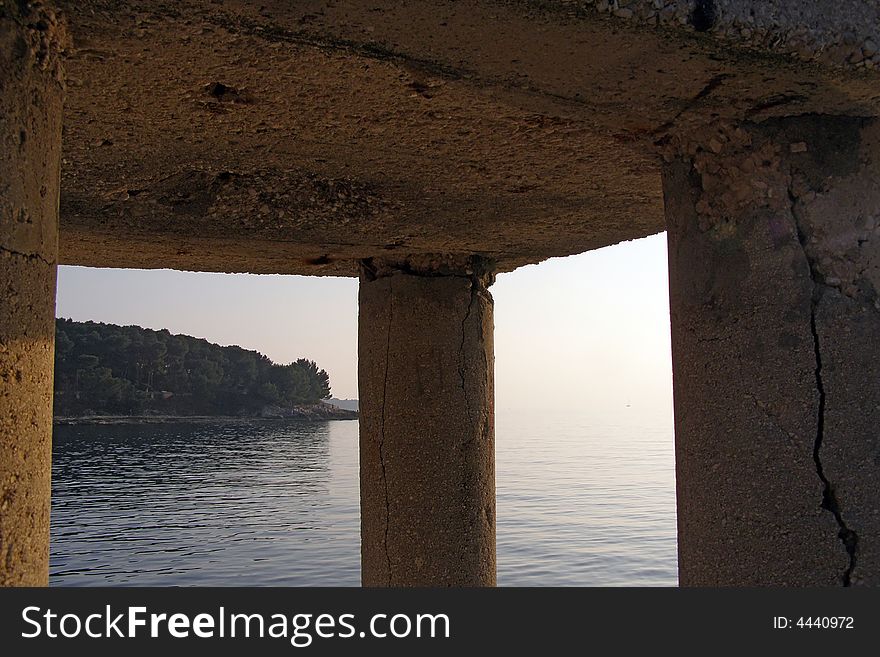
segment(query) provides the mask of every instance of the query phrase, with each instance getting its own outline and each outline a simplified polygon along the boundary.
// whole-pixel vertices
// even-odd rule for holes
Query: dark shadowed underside
[[[844,69],[773,51],[791,26],[778,25],[779,39],[758,47],[726,24],[737,17],[728,10],[706,34],[699,15],[681,14],[682,25],[650,16],[608,15],[588,2],[411,1],[407,3],[151,0],[136,4],[109,0],[63,1],[73,45],[68,49],[61,220],[60,260],[65,264],[230,271],[355,275],[358,258],[429,253],[479,254],[497,262],[501,270],[648,235],[664,229],[658,150],[673,134],[717,117],[753,120],[811,112],[873,115],[880,100],[874,77],[863,69]]]

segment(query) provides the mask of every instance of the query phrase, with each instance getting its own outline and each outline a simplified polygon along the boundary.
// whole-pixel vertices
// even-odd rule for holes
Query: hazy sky
[[[499,276],[491,290],[495,299],[496,407],[550,410],[581,407],[598,414],[634,413],[671,416],[672,402],[665,233],[572,257],[555,259]],[[263,352],[276,362],[286,363],[299,357],[311,358],[330,373],[334,397],[357,397],[357,279],[179,272],[167,270],[119,270],[59,267],[57,317],[137,325],[203,337],[223,345],[236,344]]]

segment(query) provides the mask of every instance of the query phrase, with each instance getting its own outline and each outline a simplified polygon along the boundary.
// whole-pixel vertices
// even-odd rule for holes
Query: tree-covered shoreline
[[[260,416],[269,408],[276,410],[316,404],[330,397],[329,375],[312,360],[300,359],[288,365],[277,364],[258,352],[235,346],[220,346],[202,339],[139,327],[75,321],[58,318],[56,322],[55,381],[54,403],[56,416],[110,415],[227,416]]]

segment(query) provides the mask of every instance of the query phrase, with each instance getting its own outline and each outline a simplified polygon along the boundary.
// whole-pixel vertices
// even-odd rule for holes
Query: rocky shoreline
[[[265,407],[258,416],[225,416],[221,415],[199,416],[145,415],[98,415],[76,416],[57,416],[53,418],[54,424],[66,426],[75,425],[108,425],[182,423],[191,424],[218,422],[239,422],[243,423],[264,420],[298,420],[307,421],[352,420],[358,419],[358,413],[322,403],[320,404],[287,408],[277,407]]]

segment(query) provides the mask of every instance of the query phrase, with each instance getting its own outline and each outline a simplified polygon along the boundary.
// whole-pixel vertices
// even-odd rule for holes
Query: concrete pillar
[[[0,586],[46,585],[48,581],[54,322],[61,128],[62,85],[59,52],[63,34],[52,13],[37,3],[7,2],[0,4]]]
[[[481,259],[412,259],[402,262],[365,261],[362,270],[359,297],[359,367],[362,576],[364,586],[493,586],[496,581],[495,533],[493,300],[487,288],[493,276]]]
[[[805,116],[765,122],[759,125],[717,126],[678,144],[663,170],[668,227],[675,408],[680,580],[681,585],[739,585],[826,586],[880,584],[880,224],[880,122],[852,117]]]

